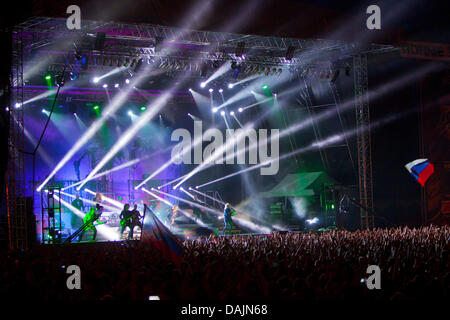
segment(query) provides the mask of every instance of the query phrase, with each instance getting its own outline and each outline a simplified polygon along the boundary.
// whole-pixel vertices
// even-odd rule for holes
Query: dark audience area
[[[450,285],[449,260],[449,248],[450,226],[429,226],[416,229],[400,228],[350,232],[340,230],[321,233],[275,233],[264,235],[221,237],[210,236],[184,242],[184,259],[180,266],[169,261],[149,242],[117,242],[62,245],[44,245],[25,251],[0,251],[0,299],[17,299],[108,300],[115,299],[148,300],[149,295],[158,295],[161,299],[178,300],[238,300],[242,299],[293,300],[365,300],[390,301],[417,299],[423,300],[448,298]],[[381,270],[381,290],[369,290],[362,279],[367,278],[366,270],[369,265],[378,265]],[[69,290],[66,286],[66,269],[67,265],[78,265],[81,270],[81,290]]]

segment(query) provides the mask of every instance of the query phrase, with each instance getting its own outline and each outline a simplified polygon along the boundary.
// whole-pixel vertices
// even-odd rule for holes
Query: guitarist
[[[143,226],[141,222],[140,221],[143,217],[141,216],[139,211],[137,209],[137,204],[134,204],[133,210],[131,212],[130,217],[131,215],[130,221],[131,219],[131,224],[129,225],[130,231],[129,239],[133,239],[133,233],[134,227],[139,226],[142,231]]]
[[[83,221],[85,227],[81,233],[79,237],[78,242],[80,242],[86,230],[93,230],[93,236],[92,240],[95,241],[97,233],[97,230],[94,224],[95,221],[102,215],[104,208],[98,204],[97,204],[95,208],[91,207],[90,211],[84,216]]]
[[[128,226],[130,229],[131,231],[132,226],[131,222],[132,214],[130,210],[129,209],[129,203],[125,204],[123,209],[119,216],[121,221],[120,222],[121,229],[120,232],[120,238],[122,238],[123,233],[126,227]]]
[[[229,233],[231,236],[233,227],[232,216],[236,215],[236,213],[234,209],[232,209],[230,204],[228,203],[225,204],[224,213],[224,222],[225,226],[223,230],[223,234],[224,236],[227,229],[229,229]]]

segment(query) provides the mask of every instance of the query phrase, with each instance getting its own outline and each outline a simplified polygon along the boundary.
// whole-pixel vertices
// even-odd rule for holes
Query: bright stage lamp
[[[100,79],[97,77],[96,76],[93,80],[94,83],[98,83]]]
[[[209,90],[210,94],[211,93],[214,91],[211,87]]]
[[[231,83],[229,83],[228,86],[229,89],[233,88],[233,84]]]
[[[223,91],[224,90],[220,88],[218,91],[220,92],[218,93],[222,93]]]
[[[243,112],[243,108],[239,108],[238,110],[239,112]]]
[[[205,81],[204,83],[203,81],[200,85],[201,88],[204,88],[206,85]]]
[[[225,115],[225,111],[221,111],[222,112],[220,113],[223,117]]]
[[[219,108],[215,107],[211,110],[215,113],[219,110],[217,109]]]
[[[230,114],[232,116],[235,114],[234,111],[231,111]]]
[[[119,86],[119,84],[117,83],[113,86],[116,88],[120,87]]]
[[[15,106],[15,108],[20,108],[21,104],[20,103],[16,103]]]
[[[129,84],[130,82],[129,78],[128,80],[127,78],[125,81],[126,84]]]
[[[107,88],[109,86],[107,84],[103,84],[103,88]]]

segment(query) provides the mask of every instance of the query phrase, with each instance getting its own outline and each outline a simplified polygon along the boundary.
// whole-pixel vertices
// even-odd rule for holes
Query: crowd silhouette
[[[66,245],[40,246],[27,251],[1,251],[0,256],[0,296],[4,299],[34,299],[109,300],[114,299],[147,300],[150,295],[157,295],[162,299],[205,300],[273,299],[286,300],[369,300],[390,301],[416,299],[440,299],[448,297],[450,285],[449,260],[449,248],[450,226],[428,226],[415,229],[401,228],[367,230],[353,232],[337,230],[320,233],[274,233],[266,235],[232,236],[228,237],[210,236],[184,242],[184,257],[181,266],[168,261],[150,242],[116,242]],[[378,265],[381,270],[381,290],[369,290],[363,280],[367,277],[366,270],[369,265]],[[67,266],[76,264],[80,267],[82,275],[81,290],[67,290]]]

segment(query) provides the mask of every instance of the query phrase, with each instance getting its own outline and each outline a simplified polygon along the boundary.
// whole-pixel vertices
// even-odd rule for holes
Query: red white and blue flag
[[[183,257],[183,246],[182,242],[173,235],[170,231],[158,218],[150,209],[149,212],[148,219],[146,222],[144,228],[143,236],[142,237],[143,241],[148,241],[158,249],[162,252],[163,256],[170,260],[178,265],[182,263]],[[149,209],[146,205],[144,209]]]
[[[428,159],[417,159],[405,165],[406,168],[422,186],[424,186],[429,177],[434,173],[434,168],[433,164],[428,161]]]

